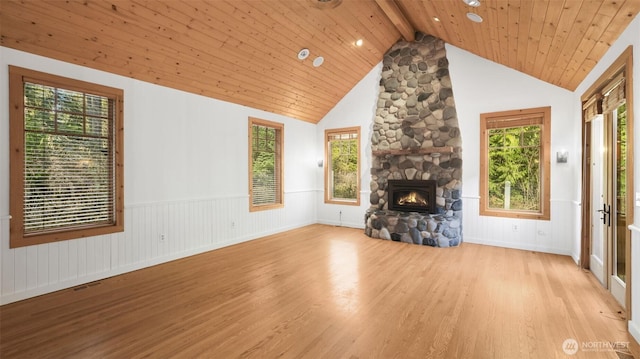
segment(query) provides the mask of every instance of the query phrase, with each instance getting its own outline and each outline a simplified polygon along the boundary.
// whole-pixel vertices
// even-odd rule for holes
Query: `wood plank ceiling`
[[[414,30],[441,37],[446,42],[485,58],[570,90],[574,90],[640,10],[640,0],[481,0],[481,6],[473,8],[458,0],[126,0],[38,1],[0,0],[0,45],[109,72],[316,123],[365,75],[382,60],[383,54],[402,37],[411,37]],[[482,23],[470,22],[466,16],[467,12],[474,12],[485,18]],[[301,48],[309,48],[311,56],[300,61],[296,55]],[[313,61],[318,55],[324,58],[323,66],[313,67]],[[354,44],[358,38],[365,42],[360,48]]]

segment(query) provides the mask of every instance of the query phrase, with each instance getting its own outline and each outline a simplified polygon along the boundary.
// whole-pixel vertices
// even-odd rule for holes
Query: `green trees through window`
[[[504,209],[513,209],[529,211],[539,211],[540,207],[540,140],[541,126],[530,126],[493,129],[489,131],[489,147],[488,151],[489,161],[489,179],[488,184],[489,208]]]
[[[325,131],[326,150],[325,183],[325,202],[331,203],[354,204],[359,204],[359,147],[360,139],[358,126],[353,128],[348,128]]]
[[[269,127],[254,125],[252,129],[253,135],[253,151],[252,155],[253,171],[253,190],[254,196],[253,205],[260,205],[274,202],[276,197],[275,185],[276,183],[276,170],[275,172],[276,154],[275,150],[276,144],[276,130]]]
[[[250,188],[250,210],[257,210],[273,208],[275,206],[282,206],[283,202],[282,183],[282,149],[283,125],[259,119],[250,118],[249,124],[250,138],[250,172],[249,176]]]
[[[615,109],[617,130],[616,155],[616,171],[618,175],[616,177],[616,187],[618,193],[616,197],[617,203],[617,211],[624,215],[627,213],[626,199],[627,195],[627,159],[628,153],[627,118],[627,107],[626,103],[623,103]]]
[[[484,215],[538,219],[550,219],[549,194],[550,162],[549,157],[550,135],[550,107],[481,114],[480,191],[480,214]]]

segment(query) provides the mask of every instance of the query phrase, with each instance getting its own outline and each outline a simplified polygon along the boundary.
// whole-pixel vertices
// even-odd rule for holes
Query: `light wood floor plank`
[[[313,225],[107,279],[80,289],[70,289],[0,307],[0,357],[5,358],[276,358],[564,358],[563,341],[573,338],[581,345],[601,345],[598,351],[579,351],[574,358],[617,358],[617,354],[601,343],[628,342],[631,352],[638,357],[638,346],[627,332],[625,316],[621,309],[590,273],[580,270],[570,257],[464,243],[458,248],[435,248],[371,239],[356,229]]]

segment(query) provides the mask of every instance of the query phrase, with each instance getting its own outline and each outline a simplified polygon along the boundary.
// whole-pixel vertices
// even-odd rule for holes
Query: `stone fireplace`
[[[462,241],[462,201],[461,196],[462,180],[462,144],[444,44],[442,39],[416,32],[416,40],[410,43],[402,41],[395,44],[384,56],[379,93],[371,139],[372,155],[370,207],[365,214],[365,233],[371,237],[424,245],[443,247],[458,246]]]

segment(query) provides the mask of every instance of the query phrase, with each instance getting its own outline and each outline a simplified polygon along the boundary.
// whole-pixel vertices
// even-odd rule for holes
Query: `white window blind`
[[[114,185],[114,170],[113,129],[114,101],[106,97],[30,82],[24,82],[24,193],[23,218],[25,235],[43,232],[115,223]]]
[[[266,125],[260,124],[253,124],[251,129],[252,133],[251,139],[252,169],[252,186],[251,190],[252,196],[252,205],[257,206],[282,203],[281,194],[281,173],[280,169],[281,163],[281,133],[280,129]]]

